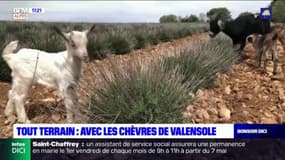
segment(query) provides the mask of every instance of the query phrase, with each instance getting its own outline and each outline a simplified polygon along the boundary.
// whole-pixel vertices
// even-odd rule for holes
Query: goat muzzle
[[[215,37],[216,34],[212,33],[214,32],[209,32],[209,35],[211,38]]]
[[[84,56],[82,60],[86,63],[87,63],[91,60],[90,59],[88,56]]]

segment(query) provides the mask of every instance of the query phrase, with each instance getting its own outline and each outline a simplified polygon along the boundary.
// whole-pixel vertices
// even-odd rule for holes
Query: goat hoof
[[[29,120],[27,120],[22,123],[26,124],[31,124],[31,121]]]
[[[3,123],[6,125],[10,125],[13,124],[17,121],[17,117],[13,115],[11,116],[7,116],[7,120]]]
[[[30,124],[32,122],[28,119],[18,119],[18,122],[26,124]]]
[[[31,121],[30,120],[26,120],[25,123],[26,124],[31,124]]]

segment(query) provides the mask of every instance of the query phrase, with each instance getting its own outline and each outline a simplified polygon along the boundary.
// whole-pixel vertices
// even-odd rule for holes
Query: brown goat
[[[267,58],[266,58],[270,52],[272,56],[273,66],[274,64],[273,70],[273,74],[276,74],[277,72],[278,53],[277,52],[277,41],[279,40],[282,45],[284,48],[285,50],[285,27],[279,26],[273,26],[270,32],[264,35],[258,34],[253,34],[248,36],[247,38],[247,42],[252,43],[254,48],[255,48],[258,58],[258,66],[261,67],[262,67],[262,62],[264,62],[264,68],[266,71]]]

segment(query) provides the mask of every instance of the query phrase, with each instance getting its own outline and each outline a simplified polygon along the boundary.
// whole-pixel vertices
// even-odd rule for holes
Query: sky
[[[191,0],[187,1],[23,1],[0,1],[0,20],[12,20],[13,8],[28,8],[37,7],[44,8],[45,12],[40,14],[29,14],[27,20],[32,21],[47,21],[70,22],[103,22],[112,23],[118,22],[122,23],[133,22],[149,22],[147,23],[158,22],[160,17],[163,15],[172,14],[183,17],[192,14],[198,15],[201,13],[206,13],[212,8],[221,7],[225,7],[229,9],[233,18],[237,17],[241,12],[250,11],[248,12],[259,13],[260,8],[268,6],[271,1],[265,0],[245,1],[247,0],[233,1],[228,1],[224,0],[216,1],[206,1],[208,0],[198,1]]]

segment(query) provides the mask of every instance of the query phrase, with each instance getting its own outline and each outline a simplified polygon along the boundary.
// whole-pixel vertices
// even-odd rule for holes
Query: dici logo
[[[29,139],[7,139],[3,140],[0,140],[0,159],[7,160],[27,160],[31,159],[31,140]]]
[[[272,8],[261,8],[260,11],[260,15],[261,19],[268,20],[272,19]]]

